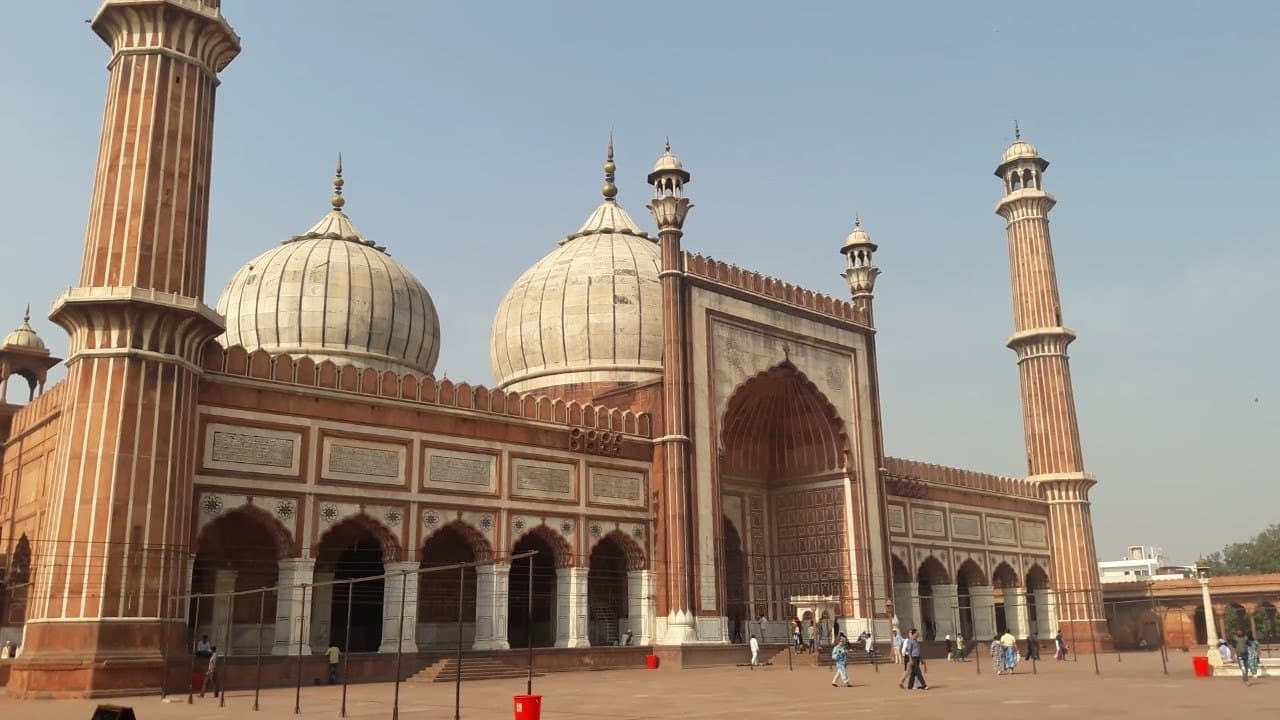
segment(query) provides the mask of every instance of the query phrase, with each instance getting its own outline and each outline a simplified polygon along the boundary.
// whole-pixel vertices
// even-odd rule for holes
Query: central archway
[[[477,599],[476,566],[467,566],[462,568],[423,573],[419,576],[418,589],[419,595],[417,640],[420,647],[453,647],[458,641],[459,622],[461,623],[462,641],[469,648],[475,641],[475,624]],[[425,570],[458,564],[489,561],[492,555],[487,542],[479,531],[458,519],[442,527],[424,540],[420,553],[420,567]]]
[[[251,504],[228,511],[202,528],[195,544],[196,553],[192,570],[191,588],[194,593],[223,593],[273,587],[278,583],[279,560],[289,555],[290,547],[289,534],[274,517]],[[273,611],[277,603],[276,591],[270,590],[261,599],[255,595],[239,596],[233,601],[230,595],[191,601],[189,629],[194,640],[206,635],[222,654],[256,653],[259,644],[257,635],[260,621],[264,632],[274,632]],[[272,642],[274,636],[263,638],[263,646]],[[271,615],[260,618],[262,608]]]
[[[512,561],[509,578],[508,607],[509,642],[513,648],[531,645],[535,647],[550,647],[555,645],[557,632],[557,566],[567,566],[571,558],[562,541],[557,542],[552,531],[544,526],[538,526],[521,537],[513,547],[512,556],[535,550],[536,555]]]
[[[939,560],[931,555],[924,560],[917,571],[917,593],[919,598],[921,619],[921,633],[925,640],[932,641],[936,639],[939,616],[939,612],[949,613],[951,608],[943,607],[935,607],[933,587],[950,584],[946,569]],[[951,626],[948,618],[947,625]]]
[[[724,546],[726,613],[729,622],[730,641],[736,643],[745,643],[745,625],[750,616],[748,603],[746,558],[743,550],[741,537],[733,523],[727,518],[722,518],[722,529]]]
[[[728,399],[722,416],[717,470],[720,492],[742,497],[744,527],[732,528],[747,556],[741,565],[752,568],[750,578],[726,584],[725,613],[738,603],[773,618],[792,617],[792,597],[829,596],[839,597],[841,616],[853,615],[853,575],[850,565],[850,538],[856,536],[855,528],[847,527],[851,500],[839,480],[844,480],[849,443],[839,413],[815,385],[788,360],[760,373],[741,384]],[[725,566],[720,570],[728,576],[732,557],[728,531],[724,526]],[[729,595],[743,586],[744,598]]]

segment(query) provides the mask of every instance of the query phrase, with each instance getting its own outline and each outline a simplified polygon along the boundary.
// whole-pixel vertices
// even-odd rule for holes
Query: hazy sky
[[[495,307],[516,277],[578,226],[598,201],[606,135],[615,129],[621,204],[647,228],[645,176],[667,134],[693,177],[686,247],[838,296],[846,296],[838,249],[857,211],[881,248],[876,302],[886,446],[895,455],[1007,474],[1025,473],[1014,354],[1003,346],[1012,326],[1004,223],[992,211],[1002,189],[992,173],[1017,121],[1049,161],[1046,186],[1059,200],[1052,227],[1066,323],[1078,332],[1072,363],[1087,468],[1100,478],[1092,498],[1101,557],[1115,560],[1129,543],[1164,546],[1175,561],[1187,561],[1280,520],[1275,458],[1280,432],[1276,195],[1280,188],[1280,95],[1276,89],[1280,5],[1272,3],[1071,3],[419,2],[307,0],[225,0],[225,14],[243,38],[243,52],[223,75],[218,97],[207,303],[239,264],[309,226],[326,210],[334,155],[344,152],[349,214],[361,228],[419,276],[435,298],[444,326],[439,369],[456,379],[491,383],[487,339]],[[37,328],[61,354],[66,336],[44,318],[55,296],[76,280],[101,119],[108,51],[84,22],[97,8],[93,0],[52,0],[6,7],[0,35],[6,89],[0,124],[4,221],[0,226],[0,332],[18,324],[24,302],[33,303]]]

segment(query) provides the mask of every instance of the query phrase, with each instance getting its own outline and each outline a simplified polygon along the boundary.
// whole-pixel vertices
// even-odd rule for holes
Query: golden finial
[[[613,133],[611,129],[607,149],[607,160],[604,166],[605,174],[605,183],[602,189],[602,193],[605,199],[612,202],[616,197],[618,190],[615,184],[615,176],[616,166],[614,161]]]
[[[335,176],[333,180],[334,194],[331,199],[332,209],[335,211],[341,211],[346,202],[342,194],[342,189],[344,185],[343,175],[342,158],[341,153],[339,153],[337,163]]]
[[[30,318],[30,305],[31,304],[27,303],[24,313],[23,322],[24,325],[28,325]]]
[[[1020,132],[1020,128],[1017,121],[1015,119],[1015,140],[1020,140],[1021,136]]]

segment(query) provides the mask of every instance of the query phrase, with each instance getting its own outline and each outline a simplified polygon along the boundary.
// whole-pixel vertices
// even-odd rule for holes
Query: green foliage
[[[1215,575],[1247,575],[1271,573],[1280,573],[1280,524],[1273,524],[1248,541],[1229,544],[1222,551],[1213,553],[1207,558]]]

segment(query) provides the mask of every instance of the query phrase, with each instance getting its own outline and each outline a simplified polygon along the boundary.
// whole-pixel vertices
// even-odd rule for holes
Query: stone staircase
[[[890,650],[887,646],[875,645],[871,656],[860,649],[851,649],[848,655],[847,665],[871,665],[874,659],[876,664],[888,665],[892,663]],[[834,662],[830,659],[831,647],[820,648],[816,654],[799,652],[790,659],[795,666],[834,667]],[[788,656],[789,649],[784,648],[769,659],[774,666],[786,666],[788,662]]]
[[[495,657],[464,657],[462,661],[461,680],[466,681],[517,678],[524,678],[528,676],[527,668],[518,667]],[[436,661],[408,678],[407,682],[423,683],[434,682],[448,683],[454,682],[457,677],[458,660],[454,656]],[[540,673],[535,672],[533,676],[540,677]]]

